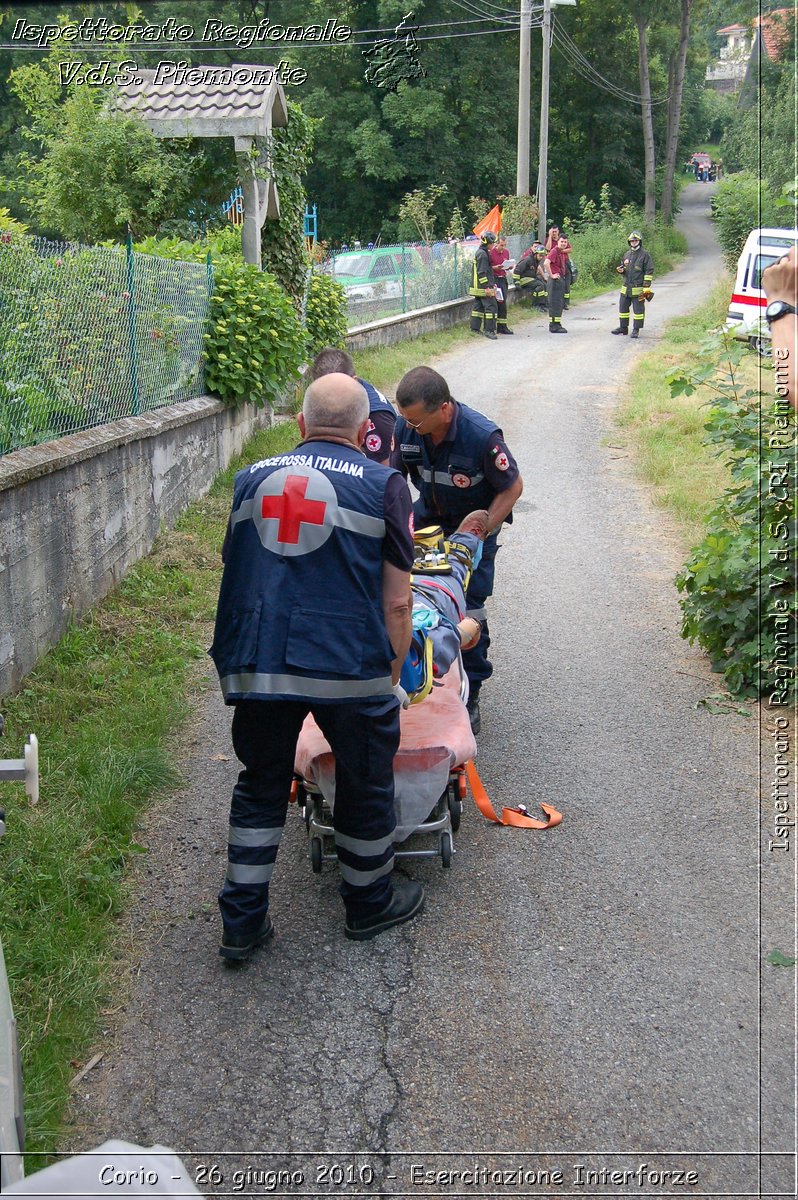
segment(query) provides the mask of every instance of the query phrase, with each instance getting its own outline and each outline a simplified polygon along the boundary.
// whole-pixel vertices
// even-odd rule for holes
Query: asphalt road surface
[[[103,1059],[76,1090],[70,1148],[87,1147],[112,1136],[180,1151],[203,1191],[251,1194],[490,1195],[773,1195],[791,1192],[790,1160],[756,1153],[792,1149],[791,971],[763,966],[759,909],[763,868],[784,905],[765,919],[770,940],[783,934],[777,913],[789,912],[789,883],[760,849],[758,711],[713,716],[696,702],[722,689],[702,653],[683,643],[673,577],[684,556],[672,530],[638,483],[611,416],[628,368],[655,341],[667,318],[693,310],[711,286],[722,264],[708,217],[709,185],[687,187],[681,219],[691,253],[679,270],[656,280],[644,334],[638,342],[608,336],[617,312],[617,292],[576,304],[564,317],[569,336],[552,340],[543,321],[522,322],[514,339],[476,340],[434,362],[458,397],[500,423],[525,477],[525,492],[503,541],[491,611],[495,676],[483,690],[478,767],[494,805],[551,802],[565,814],[561,827],[543,833],[491,827],[468,801],[450,871],[431,859],[402,868],[426,885],[427,909],[419,921],[363,945],[345,941],[336,867],[311,873],[303,823],[292,808],[271,892],[276,939],[243,968],[225,971],[217,954],[220,930],[215,897],[224,873],[228,797],[238,769],[229,744],[229,718],[209,669],[207,695],[182,748],[188,786],[141,834],[149,849],[129,916],[130,988],[102,1043]]]

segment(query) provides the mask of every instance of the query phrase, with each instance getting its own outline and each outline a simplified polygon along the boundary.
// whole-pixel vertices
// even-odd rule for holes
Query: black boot
[[[628,335],[628,326],[623,326],[619,325],[610,332],[615,335]]]

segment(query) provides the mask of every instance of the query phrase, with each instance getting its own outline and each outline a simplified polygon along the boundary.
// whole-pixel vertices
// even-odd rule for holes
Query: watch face
[[[795,307],[783,300],[769,302],[764,313],[769,324],[785,315],[797,313]]]

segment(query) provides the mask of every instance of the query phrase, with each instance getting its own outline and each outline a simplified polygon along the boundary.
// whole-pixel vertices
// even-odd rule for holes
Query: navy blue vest
[[[407,424],[400,414],[397,421],[395,438],[404,464],[411,479],[421,494],[414,506],[416,528],[424,521],[438,521],[447,533],[454,529],[467,514],[478,509],[487,509],[497,493],[483,474],[483,462],[491,440],[501,430],[484,415],[458,401],[456,438],[451,442],[445,441],[437,446],[434,462],[430,459],[425,437]]]
[[[392,404],[370,383],[356,376],[358,382],[363,387],[367,394],[369,402],[369,411],[370,415],[376,412],[383,411],[388,412],[395,417],[396,415],[396,410]]]
[[[306,699],[324,703],[390,696],[392,650],[385,625],[382,600],[384,496],[390,472],[351,447],[324,441],[307,441],[290,452],[253,465],[237,473],[211,656],[216,666],[226,703],[249,699]]]

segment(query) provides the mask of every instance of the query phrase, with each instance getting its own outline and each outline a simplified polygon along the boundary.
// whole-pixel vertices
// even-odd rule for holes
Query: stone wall
[[[271,411],[248,405],[233,410],[208,396],[188,401],[0,457],[0,697],[15,689],[43,653],[60,640],[71,618],[77,619],[120,582],[128,569],[149,551],[162,525],[170,527],[188,505],[206,493],[215,477],[241,449],[253,430],[272,424]]]

